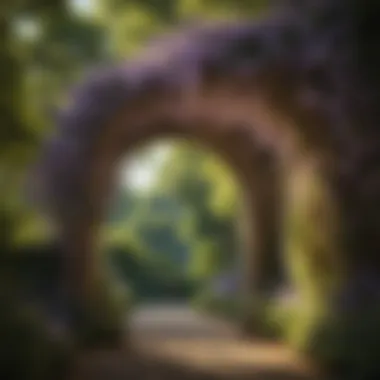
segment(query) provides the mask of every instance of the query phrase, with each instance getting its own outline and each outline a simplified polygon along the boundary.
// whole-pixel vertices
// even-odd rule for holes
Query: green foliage
[[[305,299],[312,297],[322,298],[334,288],[338,283],[339,268],[343,268],[340,259],[340,254],[338,246],[339,236],[338,226],[335,209],[330,195],[325,184],[313,167],[308,167],[306,163],[290,180],[292,187],[289,191],[289,219],[286,224],[288,228],[287,239],[288,244],[287,251],[290,267],[296,282],[302,283],[301,294],[305,294]]]
[[[75,14],[65,0],[2,0],[0,6],[0,257],[17,256],[17,248],[46,241],[50,232],[47,223],[37,217],[24,200],[25,174],[38,149],[40,141],[51,131],[51,119],[46,116],[46,109],[64,101],[67,89],[90,68],[106,62],[115,62],[133,53],[148,39],[160,31],[181,21],[257,15],[265,8],[266,0],[98,0],[86,16]],[[237,246],[234,221],[240,196],[234,179],[216,158],[179,144],[168,156],[154,192],[156,196],[146,198],[124,190],[119,203],[111,210],[104,243],[111,261],[123,277],[129,277],[138,294],[150,294],[161,286],[161,293],[191,296],[197,288],[189,278],[178,280],[179,274],[197,279],[198,284],[233,263]],[[333,201],[324,183],[313,168],[306,166],[289,175],[289,212],[286,222],[285,254],[300,301],[296,306],[289,306],[255,301],[248,315],[240,300],[220,299],[206,292],[199,295],[195,303],[203,308],[238,320],[246,315],[247,327],[283,336],[295,346],[304,349],[328,365],[337,364],[353,369],[350,375],[365,378],[365,371],[378,372],[379,333],[378,327],[379,314],[377,310],[350,318],[332,317],[328,312],[328,298],[342,282],[340,276],[343,266],[337,243],[340,239]],[[9,290],[8,278],[3,271],[0,286],[0,314],[1,370],[18,372],[0,373],[0,378],[43,379],[57,362],[63,363],[71,352],[69,336],[57,338],[51,335],[48,318],[39,310],[32,309]],[[113,274],[104,272],[94,290],[97,294],[87,306],[83,339],[91,341],[119,333],[125,312],[133,305],[132,291]],[[33,264],[29,264],[25,276],[33,272]]]
[[[0,140],[0,183],[1,187],[0,202],[0,218],[3,226],[0,244],[0,252],[9,251],[22,242],[34,240],[38,234],[38,239],[45,239],[44,226],[24,200],[26,174],[38,148],[39,142],[43,137],[47,127],[46,116],[47,107],[53,105],[62,97],[62,93],[82,69],[99,60],[101,56],[105,57],[99,26],[71,15],[62,6],[63,2],[23,1],[1,3],[2,15],[9,14],[8,18],[0,18],[0,74],[2,81],[0,92],[0,113],[1,117]]]
[[[126,328],[127,324],[126,317],[135,301],[133,291],[115,273],[103,271],[97,281],[92,290],[94,295],[89,298],[87,305],[81,305],[83,312],[83,318],[76,333],[79,343],[86,346],[100,345],[109,345],[122,344],[127,338],[127,332]]]
[[[172,281],[182,289],[188,288],[187,282],[202,282],[227,267],[231,266],[236,256],[237,238],[235,223],[236,186],[231,180],[225,166],[215,156],[186,143],[177,143],[166,151],[165,158],[157,174],[158,180],[149,191],[141,194],[129,188],[122,189],[111,211],[108,226],[104,232],[104,242],[105,250],[118,251],[121,256],[123,248],[129,264],[117,264],[123,268],[137,266],[130,261],[138,262],[139,268],[131,271],[123,270],[125,275],[134,277],[134,272],[140,273],[140,277],[134,280],[133,286],[137,285],[136,294],[142,292],[146,295],[151,283],[160,280],[162,285]],[[156,149],[143,148],[138,157],[145,162],[152,160]],[[165,290],[162,286],[156,284],[155,289]],[[147,272],[154,280],[147,279]],[[146,281],[146,288],[141,284]],[[214,201],[217,197],[220,203]]]
[[[0,140],[0,232],[0,251],[15,254],[16,247],[46,240],[49,234],[48,226],[27,207],[23,199],[24,175],[38,148],[40,142],[51,129],[51,121],[46,114],[46,109],[64,101],[68,88],[90,68],[105,62],[115,62],[136,51],[143,42],[158,32],[182,20],[209,18],[231,18],[240,15],[256,14],[266,1],[250,0],[106,0],[96,2],[93,13],[89,12],[86,17],[74,13],[65,1],[2,1],[0,13],[12,17],[1,18],[0,39],[0,74],[2,81],[0,92],[0,113],[1,117]],[[153,191],[158,195],[149,199],[124,191],[120,201],[110,213],[109,223],[104,232],[105,249],[123,277],[129,276],[137,294],[152,278],[149,291],[161,284],[167,294],[179,288],[182,295],[188,296],[193,294],[195,287],[189,275],[201,282],[232,264],[236,255],[237,240],[235,230],[236,208],[239,196],[234,180],[223,165],[212,156],[179,144],[168,157],[163,169],[160,182]],[[95,340],[101,335],[113,334],[121,324],[124,314],[133,304],[132,290],[119,282],[112,273],[103,273],[95,290],[97,295],[87,306],[84,339]],[[140,279],[132,277],[139,269]],[[19,358],[20,363],[30,360]],[[178,275],[184,276],[180,282]]]
[[[2,278],[0,285],[0,355],[1,359],[0,366],[0,375],[2,379],[37,380],[47,380],[52,378],[63,379],[67,373],[74,350],[72,336],[65,331],[55,331],[54,327],[41,311],[19,298],[15,297],[14,288]]]
[[[179,275],[175,268],[169,268],[161,263],[151,259],[148,255],[143,256],[133,254],[131,247],[121,246],[112,246],[108,248],[107,255],[120,278],[127,279],[134,293],[135,300],[151,298],[163,298],[186,299],[190,297],[194,290],[194,285],[187,279],[183,276]]]
[[[362,310],[340,311],[338,305],[334,305],[333,297],[343,289],[347,280],[339,244],[342,240],[338,229],[340,225],[333,199],[326,184],[319,174],[316,164],[304,161],[302,166],[298,167],[288,176],[289,182],[288,192],[289,208],[286,236],[286,247],[287,260],[299,300],[292,310],[283,332],[285,339],[293,346],[309,354],[318,363],[330,370],[335,371],[346,379],[376,378],[380,372],[377,352],[380,348],[379,311],[375,300],[372,306]]]
[[[283,339],[291,324],[295,315],[295,310],[294,305],[288,304],[288,305],[268,299],[247,301],[246,299],[237,295],[233,296],[218,295],[209,290],[202,290],[194,298],[192,302],[195,308],[220,318],[228,320],[236,324],[241,327],[242,333],[248,336],[259,336],[274,339]]]
[[[320,320],[308,342],[301,348],[307,353],[317,362],[325,368],[331,373],[336,373],[348,380],[353,379],[367,379],[378,378],[380,371],[380,364],[378,358],[378,353],[380,349],[380,331],[379,327],[380,313],[378,305],[373,305],[373,308],[357,312],[350,315],[330,316]]]
[[[194,278],[203,279],[214,275],[225,268],[231,266],[236,257],[237,235],[235,222],[236,216],[237,188],[225,165],[213,155],[198,149],[193,145],[185,143],[176,146],[168,157],[162,169],[163,173],[157,187],[160,192],[177,200],[182,204],[186,211],[182,213],[183,219],[180,224],[181,234],[189,246],[190,254],[190,260],[188,266],[189,274]]]
[[[246,17],[247,15],[256,16],[264,9],[268,2],[268,0],[220,0],[183,0],[178,2],[178,15],[180,19],[189,18],[204,19],[204,17],[218,19],[230,19],[240,16]]]
[[[11,221],[21,217],[23,205],[18,206],[21,212],[15,211],[14,198],[23,198],[22,194],[15,190],[23,186],[19,180],[9,180],[9,173],[23,177],[28,163],[33,159],[40,140],[50,128],[49,120],[46,116],[46,109],[61,102],[68,87],[75,82],[85,69],[103,62],[116,61],[135,50],[148,38],[169,25],[185,19],[201,16],[212,17],[221,11],[230,18],[233,14],[250,12],[254,15],[261,6],[262,1],[225,1],[127,0],[98,1],[92,4],[93,10],[84,14],[75,14],[68,1],[20,0],[2,2],[0,10],[5,17],[1,17],[0,50],[0,73],[2,80],[0,99],[1,126],[0,131],[0,180],[6,178],[7,195],[1,194],[1,210],[7,209],[3,219],[9,220],[8,225],[13,225]],[[217,200],[213,208],[225,216],[228,210],[221,211],[227,204],[230,209],[231,186],[215,186],[214,182],[214,188],[225,189],[220,196],[211,197]],[[28,212],[28,219],[35,217]],[[3,193],[6,187],[1,185]]]
[[[288,176],[287,189],[288,209],[285,236],[285,245],[286,263],[289,269],[296,292],[299,297],[299,306],[294,315],[293,322],[289,325],[286,335],[288,340],[297,346],[301,346],[308,341],[314,328],[325,315],[330,300],[331,294],[335,294],[341,282],[341,277],[344,268],[338,247],[339,238],[338,223],[333,201],[324,180],[319,175],[318,168],[315,163],[304,161],[302,165],[296,167]]]
[[[240,321],[244,313],[245,306],[243,300],[238,297],[234,297],[218,296],[207,290],[202,290],[192,299],[192,304],[195,308],[199,310],[229,321],[236,322]]]

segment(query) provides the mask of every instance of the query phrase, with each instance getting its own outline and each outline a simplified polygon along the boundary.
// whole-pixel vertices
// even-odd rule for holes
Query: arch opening
[[[148,193],[136,198],[141,199],[140,203],[152,204],[153,209],[155,204],[154,199],[170,202],[170,198],[174,197],[171,202],[179,202],[176,207],[185,208],[193,207],[192,215],[194,219],[200,218],[199,212],[205,208],[204,222],[199,221],[201,226],[209,220],[215,235],[208,236],[206,232],[205,239],[214,245],[213,251],[232,251],[229,255],[235,258],[234,265],[239,274],[239,286],[237,296],[251,296],[253,283],[258,280],[259,272],[255,273],[255,261],[249,257],[255,255],[254,251],[256,242],[252,239],[252,231],[257,223],[253,224],[257,211],[247,200],[247,193],[260,184],[248,182],[246,177],[239,178],[239,174],[233,172],[233,164],[225,159],[221,158],[217,151],[210,151],[207,145],[176,137],[163,140],[166,144],[166,153],[165,172],[152,162],[146,164],[156,168],[155,177],[159,184],[152,185]],[[283,266],[281,262],[278,243],[276,239],[275,222],[278,216],[268,214],[269,207],[266,207],[267,229],[262,235],[267,234],[267,247],[261,269],[263,278],[261,286],[268,294],[278,289],[282,283]],[[226,186],[234,193],[225,199],[231,205],[215,204],[215,196],[218,197],[218,189],[214,186],[221,181],[218,177],[213,178],[214,170],[223,177],[228,176],[230,185]],[[132,159],[136,151],[149,147],[155,142],[159,144],[162,139],[149,142],[148,146],[144,144],[129,152],[125,160]],[[176,168],[181,168],[181,156],[183,161],[185,174],[181,175]],[[219,240],[224,238],[220,234],[220,227],[225,233],[226,242],[221,244]],[[268,203],[276,202],[275,198],[269,199],[269,194],[274,195],[266,189]],[[128,194],[134,194],[139,191],[138,187],[133,190],[128,190]],[[173,182],[173,178],[178,178],[179,182],[176,186]],[[157,217],[160,218],[160,212],[166,215],[159,207]],[[227,210],[227,216],[223,216],[223,212],[217,209]],[[115,208],[116,213],[121,217],[120,210]],[[197,202],[194,198],[193,192],[198,195]],[[118,173],[123,170],[119,164]],[[181,220],[177,220],[176,225],[181,224]],[[129,185],[126,179],[124,187]],[[157,176],[164,176],[158,181]],[[214,270],[218,271],[217,262]],[[142,207],[141,212],[145,211],[151,214]],[[261,196],[261,203],[265,199]],[[266,224],[264,218],[261,223]],[[178,157],[172,154],[177,152]],[[153,220],[157,218],[152,214]],[[185,178],[187,172],[189,177]]]

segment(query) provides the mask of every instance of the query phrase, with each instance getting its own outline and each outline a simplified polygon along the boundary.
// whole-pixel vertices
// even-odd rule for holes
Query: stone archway
[[[273,122],[256,91],[252,92],[240,82],[239,72],[233,71],[231,76],[218,72],[217,61],[204,50],[203,42],[197,42],[199,50],[193,54],[206,54],[200,73],[190,73],[191,77],[172,78],[179,69],[181,74],[191,62],[187,62],[187,42],[204,37],[212,42],[217,38],[229,34],[238,42],[241,33],[247,33],[249,38],[254,37],[258,31],[249,24],[237,28],[233,25],[221,25],[215,29],[207,27],[173,39],[174,47],[180,50],[171,52],[171,61],[149,52],[148,57],[134,61],[123,67],[100,73],[80,88],[72,106],[59,120],[59,129],[48,145],[41,166],[42,183],[41,194],[56,222],[67,253],[68,279],[78,296],[85,298],[91,286],[92,276],[96,274],[93,257],[96,241],[96,232],[105,209],[107,196],[112,187],[113,166],[124,153],[143,141],[161,136],[177,135],[198,140],[218,152],[233,167],[245,188],[248,222],[252,225],[247,251],[255,255],[247,255],[246,282],[252,296],[257,292],[266,291],[269,272],[274,272],[274,268],[264,268],[271,262],[274,254],[278,254],[278,232],[276,209],[279,203],[279,174],[277,170],[278,155],[274,148],[282,133],[274,128],[256,129],[253,122],[257,120],[270,126]],[[259,71],[248,75],[248,81],[261,81],[265,76]]]
[[[260,148],[264,147],[279,159],[287,203],[285,220],[290,227],[309,225],[309,230],[300,234],[288,231],[284,243],[287,253],[295,252],[312,266],[334,276],[334,281],[320,281],[315,292],[324,312],[317,324],[327,323],[322,319],[332,317],[349,325],[345,338],[352,327],[345,317],[349,311],[353,321],[363,325],[373,324],[372,317],[358,317],[357,309],[377,310],[380,298],[379,233],[379,217],[374,208],[379,202],[379,142],[377,101],[379,97],[378,57],[377,44],[380,39],[378,21],[372,16],[380,10],[374,2],[354,0],[347,2],[337,0],[316,2],[311,1],[298,8],[291,5],[282,12],[259,23],[245,22],[195,28],[157,42],[145,54],[121,67],[105,72],[89,81],[78,93],[73,104],[60,119],[58,133],[49,146],[41,164],[41,193],[61,231],[71,265],[71,277],[86,282],[90,278],[83,273],[92,273],[91,263],[84,260],[93,252],[94,235],[112,179],[110,168],[115,160],[130,144],[161,132],[174,133],[179,126],[184,136],[190,132],[199,139],[220,148],[220,138],[229,141],[236,125],[246,125]],[[341,332],[331,331],[321,339],[325,342]],[[321,191],[314,196],[308,183],[312,183]],[[301,213],[296,206],[297,196],[303,199]],[[350,362],[343,348],[337,353]],[[380,346],[380,334],[377,328],[376,333],[376,345]],[[223,148],[228,157],[235,157],[231,150]],[[248,192],[248,198],[254,200],[256,191]],[[314,340],[315,327],[306,340]],[[84,295],[86,286],[83,282],[79,287]],[[316,235],[323,236],[321,245]],[[250,173],[256,165],[249,164]],[[245,166],[237,160],[239,169]]]
[[[40,169],[45,179],[45,190],[57,195],[62,191],[62,198],[54,197],[53,210],[59,234],[66,248],[68,286],[72,295],[83,300],[91,296],[91,286],[98,271],[95,258],[97,231],[101,224],[108,205],[106,200],[112,191],[118,163],[128,152],[142,144],[158,138],[177,137],[193,140],[214,151],[231,167],[243,189],[245,222],[248,229],[245,235],[243,258],[244,285],[242,291],[252,298],[256,293],[271,292],[280,280],[283,269],[280,261],[278,221],[279,189],[279,176],[277,159],[273,154],[258,143],[249,126],[236,124],[226,125],[199,123],[158,123],[154,122],[141,125],[137,134],[135,128],[125,128],[124,124],[116,123],[105,132],[87,164],[86,172],[77,177],[67,190],[68,178],[75,179],[70,170],[65,173],[64,169],[75,169],[75,162],[80,156],[80,150],[71,150],[76,139],[70,138],[66,140],[64,134],[57,135],[48,145],[47,161],[43,161]],[[120,131],[125,135],[120,139]],[[63,167],[58,166],[65,160]]]
[[[54,220],[67,251],[68,275],[75,291],[83,297],[91,287],[91,278],[96,272],[92,258],[96,242],[96,232],[105,210],[107,197],[112,187],[114,173],[113,166],[127,151],[143,141],[162,136],[178,135],[182,137],[196,139],[219,153],[233,168],[245,189],[248,220],[252,227],[247,251],[256,253],[252,256],[248,255],[246,281],[252,292],[268,290],[268,273],[277,271],[271,267],[263,270],[278,252],[279,231],[277,209],[279,202],[279,178],[277,154],[272,145],[276,140],[272,135],[277,133],[275,129],[267,128],[263,134],[251,125],[258,114],[258,121],[267,122],[267,114],[261,112],[262,105],[256,93],[249,93],[236,76],[236,72],[224,82],[224,74],[218,73],[219,79],[214,77],[213,57],[208,57],[203,43],[198,43],[198,59],[203,59],[201,54],[206,54],[206,62],[198,74],[190,67],[187,74],[176,79],[177,70],[185,70],[193,57],[188,56],[188,43],[203,36],[212,41],[220,34],[232,33],[234,39],[240,39],[240,32],[257,33],[256,29],[247,24],[235,30],[234,25],[221,25],[214,29],[208,27],[194,30],[163,41],[163,47],[174,47],[169,59],[156,54],[154,45],[146,57],[98,74],[79,89],[72,106],[60,117],[58,132],[47,145],[38,170],[41,178],[39,194]],[[254,75],[249,80],[260,79]]]

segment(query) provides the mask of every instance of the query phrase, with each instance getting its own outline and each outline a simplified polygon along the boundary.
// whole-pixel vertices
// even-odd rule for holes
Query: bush
[[[204,291],[194,298],[193,302],[194,306],[198,309],[238,324],[241,326],[244,334],[250,336],[252,335],[275,339],[284,338],[291,327],[296,315],[296,307],[292,304],[285,304],[274,300],[248,301],[244,300],[240,297],[229,297],[216,295],[209,291]]]
[[[344,379],[375,379],[380,378],[380,363],[379,359],[380,347],[380,309],[370,311],[365,311],[359,312],[354,315],[335,316],[327,316],[318,320],[316,324],[310,328],[308,337],[299,348],[330,373],[344,377]]]
[[[98,280],[93,289],[93,297],[89,299],[87,305],[80,305],[83,311],[82,320],[78,327],[77,333],[80,342],[85,345],[114,344],[118,345],[123,343],[127,337],[127,318],[129,313],[135,302],[135,298],[132,290],[127,284],[123,282],[114,274],[109,272],[104,274]]]
[[[43,314],[34,307],[30,306],[19,300],[14,298],[7,287],[7,295],[4,291],[5,287],[1,286],[0,300],[0,379],[31,380],[53,380],[63,379],[70,368],[75,350],[72,336],[66,331],[57,331]]]
[[[200,293],[194,298],[192,302],[195,308],[200,310],[222,318],[227,320],[236,321],[241,319],[243,312],[243,307],[241,300],[237,298],[233,298],[216,295],[209,291],[205,291]]]

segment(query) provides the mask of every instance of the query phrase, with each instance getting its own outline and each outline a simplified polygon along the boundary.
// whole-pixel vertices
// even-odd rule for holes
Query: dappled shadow
[[[289,349],[276,343],[254,339],[250,341],[244,340],[234,326],[196,313],[182,305],[167,305],[151,307],[149,305],[133,315],[131,323],[131,333],[129,337],[129,345],[123,350],[114,351],[110,350],[86,352],[82,354],[70,380],[92,379],[97,380],[145,379],[149,380],[172,379],[184,380],[199,379],[233,379],[310,380],[314,379],[323,380],[306,360]]]
[[[246,380],[250,379],[255,380],[323,380],[323,377],[302,371],[289,368],[274,368],[263,366],[253,366],[250,368],[236,368],[232,371],[221,371],[217,372],[205,369],[197,368],[190,364],[178,363],[160,358],[154,358],[150,356],[144,356],[133,353],[128,353],[113,351],[103,351],[84,354],[74,372],[69,380],[120,380],[127,379],[150,380],[218,380],[227,379]]]

